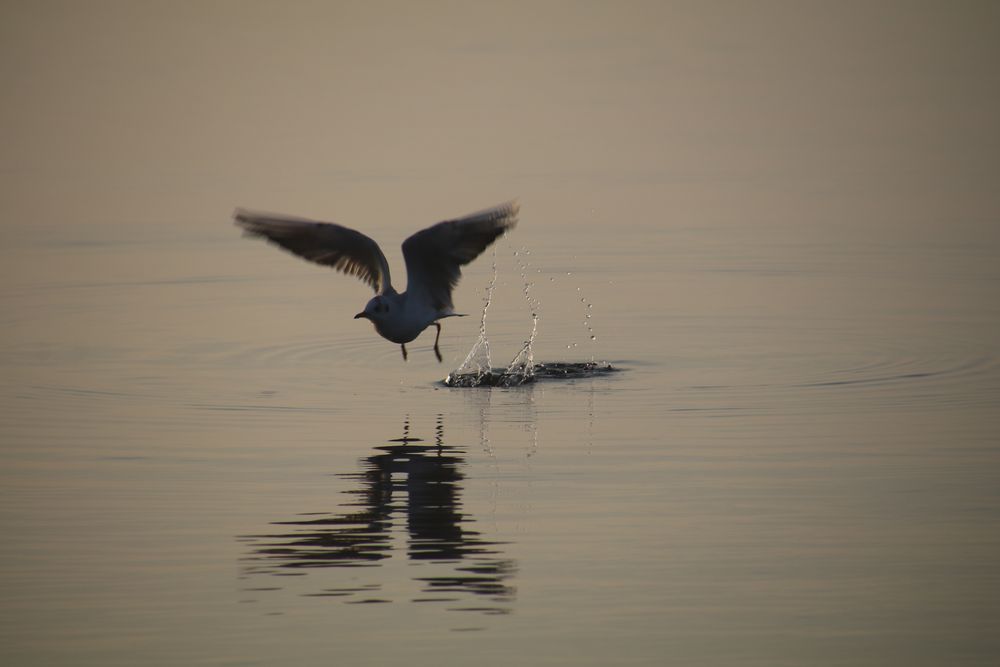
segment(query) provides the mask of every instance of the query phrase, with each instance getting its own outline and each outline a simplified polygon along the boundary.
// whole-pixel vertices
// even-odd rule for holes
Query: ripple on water
[[[882,343],[872,340],[842,340],[818,350],[806,360],[793,356],[775,358],[768,361],[767,366],[748,371],[764,380],[760,382],[697,384],[688,385],[683,391],[703,396],[728,397],[733,404],[779,402],[783,410],[812,410],[821,405],[827,410],[842,404],[854,410],[969,408],[976,409],[995,405],[1000,396],[997,358],[988,350],[956,341],[910,339]],[[747,376],[747,369],[740,369],[741,378]]]
[[[387,343],[379,338],[371,337],[335,338],[328,336],[295,341],[267,344],[250,344],[237,348],[231,348],[219,352],[219,361],[266,366],[290,366],[326,363],[340,367],[344,365],[359,365],[362,360],[400,354],[398,347]]]
[[[996,402],[999,388],[996,379],[997,364],[995,358],[988,354],[969,354],[965,351],[951,350],[940,354],[920,357],[901,357],[870,366],[862,370],[837,371],[788,385],[787,389],[815,393],[819,396],[833,398],[847,394],[862,398],[871,407],[935,408],[950,407],[981,407]]]

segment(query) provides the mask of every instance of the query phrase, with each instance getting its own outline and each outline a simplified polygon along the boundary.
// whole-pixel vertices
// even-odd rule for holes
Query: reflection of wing
[[[235,222],[250,235],[259,236],[303,258],[321,264],[330,266],[346,274],[356,276],[371,286],[377,294],[382,294],[391,285],[388,265],[384,255],[376,242],[358,231],[332,223],[319,222],[280,215],[260,213],[237,209],[234,215]]]
[[[416,580],[424,591],[438,599],[458,599],[457,593],[490,599],[491,603],[469,606],[466,610],[492,614],[505,614],[517,591],[510,583],[517,570],[515,561],[502,558],[501,543],[487,541],[467,526],[474,521],[461,511],[462,450],[442,444],[426,445],[404,433],[403,444],[378,447],[376,453],[366,458],[364,471],[337,475],[361,483],[360,487],[348,491],[353,497],[348,514],[311,513],[293,520],[273,522],[281,531],[243,537],[252,544],[250,573],[280,575],[297,568],[315,570],[372,566],[391,556],[399,541],[392,539],[405,515],[408,559],[425,564]],[[352,574],[350,587],[325,587],[317,595],[346,597],[359,593],[372,595],[386,587],[381,583],[359,584],[359,574]]]
[[[402,247],[407,269],[407,293],[426,302],[437,310],[449,310],[453,308],[451,293],[461,277],[460,267],[470,262],[482,253],[496,238],[516,224],[519,206],[516,200],[457,219],[441,222],[414,234],[404,241]]]

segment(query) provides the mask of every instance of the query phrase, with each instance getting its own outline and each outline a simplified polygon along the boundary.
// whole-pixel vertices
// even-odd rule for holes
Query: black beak
[[[354,319],[365,318],[367,318],[366,312],[362,311],[354,316]]]

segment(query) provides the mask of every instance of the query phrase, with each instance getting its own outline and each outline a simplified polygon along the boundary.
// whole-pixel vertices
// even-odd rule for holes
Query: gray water
[[[0,657],[5,665],[175,665],[466,664],[891,665],[992,664],[1000,650],[1000,201],[996,195],[998,97],[979,75],[997,61],[986,7],[873,13],[760,3],[755,11],[650,5],[547,7],[531,22],[518,9],[418,14],[262,4],[134,6],[104,4],[93,14],[6,7],[4,48],[20,53],[6,126],[26,131],[9,137],[0,250]],[[521,195],[521,223],[466,270],[454,301],[469,316],[444,322],[439,365],[430,331],[409,346],[409,362],[354,315],[370,296],[367,286],[240,236],[227,219],[236,204],[324,217],[362,229],[381,242],[400,281],[399,241],[420,226]],[[496,264],[486,332],[495,367],[513,360],[538,324],[531,351],[536,363],[604,363],[618,370],[506,387],[452,388],[442,382],[472,351]],[[48,104],[60,91],[75,100],[74,111]],[[278,104],[297,92],[316,106]],[[141,83],[150,71],[162,80],[158,90]],[[325,25],[338,39],[316,42]]]

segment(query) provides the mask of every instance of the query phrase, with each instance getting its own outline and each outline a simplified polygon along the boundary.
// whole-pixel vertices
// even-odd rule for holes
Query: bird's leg
[[[435,340],[434,351],[440,364],[444,361],[439,348],[438,344],[441,331],[441,325],[437,322],[433,322],[437,328],[437,332]]]
[[[406,349],[405,344],[401,344],[402,355],[405,362],[407,360],[408,356],[407,350]]]

